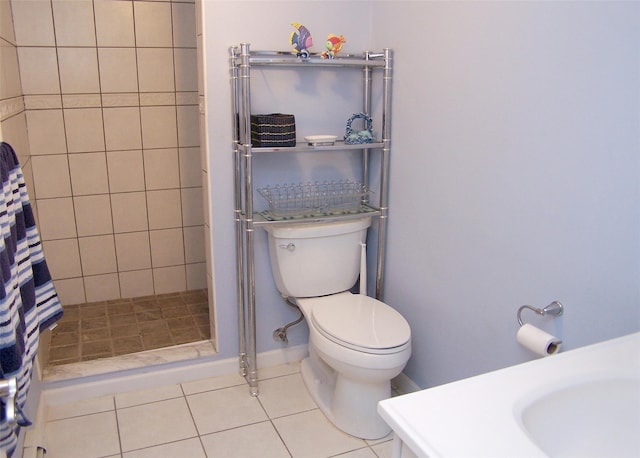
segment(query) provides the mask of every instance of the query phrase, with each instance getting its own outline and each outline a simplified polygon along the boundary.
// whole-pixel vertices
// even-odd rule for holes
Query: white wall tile
[[[146,189],[151,190],[167,189],[180,187],[179,166],[178,151],[175,147],[170,149],[156,149],[144,151],[144,162]]]
[[[153,276],[151,268],[144,270],[123,272],[119,272],[119,277],[121,292],[123,298],[140,297],[146,296],[154,294]]]
[[[151,269],[151,248],[149,244],[149,234],[146,232],[127,232],[126,234],[115,234],[116,244],[116,253],[118,257],[118,270],[121,272],[129,270]]]
[[[180,265],[184,264],[183,236],[181,227],[175,229],[151,230],[150,234],[152,264],[154,268]]]
[[[18,50],[22,88],[24,94],[53,94],[60,93],[60,88],[57,53],[55,48],[35,47],[20,47]]]
[[[141,107],[143,147],[148,149],[153,148],[166,148],[177,147],[177,135],[176,112],[175,107]]]
[[[202,284],[199,254],[203,236],[187,242],[191,264],[185,269],[184,233],[197,235],[198,229],[190,227],[183,233],[182,201],[193,205],[192,198],[181,196],[180,186],[200,188],[199,139],[190,128],[190,94],[197,92],[196,64],[195,35],[195,5],[172,1],[54,0],[19,0],[16,23],[41,24],[36,33],[21,34],[31,47],[20,48],[18,57],[23,74],[21,83],[30,105],[27,114],[31,151],[35,157],[60,156],[53,159],[36,159],[32,164],[36,176],[50,166],[56,172],[37,183],[47,199],[41,195],[32,203],[38,208],[42,203],[44,222],[41,230],[43,241],[76,244],[73,268],[67,266],[63,285],[66,298],[74,303],[120,297],[120,291],[131,293],[128,297],[183,290]],[[98,251],[95,234],[107,235],[111,240],[104,249],[112,253],[88,260],[89,253]],[[155,234],[156,249],[152,272],[149,220],[154,228],[172,228]],[[2,88],[7,92],[11,82],[4,76]],[[78,272],[80,247],[84,272]],[[195,221],[194,212],[188,209],[187,221]],[[59,158],[68,153],[66,170]],[[180,124],[180,144],[189,146],[177,152]],[[181,120],[179,124],[176,106],[179,100]],[[128,270],[121,276],[116,275],[117,268]],[[81,239],[69,239],[77,236],[76,225]]]
[[[205,262],[204,226],[192,226],[190,227],[184,227],[183,229],[185,245],[185,263],[194,263]]]
[[[179,147],[191,147],[199,145],[199,113],[197,104],[190,106],[178,106],[177,109],[178,135]]]
[[[97,54],[96,48],[57,48],[61,87],[63,93],[100,93]]]
[[[0,40],[0,100],[22,96],[18,59],[17,48],[11,44],[4,40]]]
[[[207,287],[206,262],[201,262],[203,263],[189,264],[185,265],[187,285],[187,290],[202,289],[206,289]]]
[[[178,91],[197,91],[198,89],[197,72],[193,70],[197,68],[197,53],[195,49],[180,49],[176,48],[174,51],[175,71],[176,89]]]
[[[56,42],[57,46],[96,46],[94,19],[93,4],[92,0],[53,0],[52,2]]]
[[[62,154],[67,152],[62,110],[27,110],[26,115],[27,123],[29,131],[29,143],[32,156],[33,155]]]
[[[114,92],[118,93],[127,92],[138,92],[137,74],[136,53],[134,48],[98,48],[98,54],[99,60],[101,89],[103,93],[107,93]]]
[[[113,234],[113,227],[110,200],[108,193],[100,195],[94,195],[74,197],[74,204],[78,237]]]
[[[80,277],[82,274],[78,244],[76,239],[62,239],[60,240],[54,240],[43,242],[43,247],[49,269],[54,280],[67,278]]]
[[[197,187],[195,188],[185,188],[181,190],[181,195],[183,219],[183,226],[195,226],[204,224],[203,205],[203,196],[202,187]]]
[[[69,163],[73,193],[75,195],[103,194],[109,192],[107,173],[106,157],[104,152],[97,152],[95,153],[81,153],[69,155]]]
[[[95,0],[94,3],[96,27],[97,41],[98,46],[124,46],[133,47],[135,44],[134,27],[133,10],[133,3],[129,1]]]
[[[77,236],[72,198],[41,199],[37,199],[38,215],[40,233],[42,241],[50,240],[68,238]]]
[[[102,102],[104,107],[137,107],[140,102],[138,93],[102,93]]]
[[[176,228],[182,226],[181,203],[179,188],[173,190],[160,190],[147,192],[147,203],[149,223],[150,230],[157,229]]]
[[[82,303],[86,303],[86,299],[84,287],[84,282],[82,278],[73,278],[69,279],[62,279],[54,280],[54,285],[59,298],[63,306]]]
[[[63,108],[90,108],[88,107],[101,108],[101,99],[100,94],[63,94],[62,97]]]
[[[16,40],[17,46],[53,46],[55,43],[54,38],[53,19],[50,2],[39,0],[23,0],[19,1],[11,1]]]
[[[181,187],[197,187],[202,185],[201,181],[202,177],[201,173],[200,156],[200,149],[196,147],[192,148],[180,148],[179,151],[180,173],[180,181]]]
[[[179,3],[172,3],[173,39],[174,47],[190,47],[194,48],[197,46],[196,39],[196,21],[195,4]]]
[[[47,94],[43,95],[24,95],[25,109],[28,110],[58,109],[62,108],[62,99],[60,94]]]
[[[15,46],[15,35],[12,15],[11,10],[11,5],[9,1],[2,1],[0,4],[0,37]]]
[[[156,294],[163,294],[175,292],[186,291],[186,278],[184,266],[172,266],[174,267],[153,268],[154,286]]]
[[[112,193],[117,193],[135,191],[144,191],[144,172],[142,151],[138,150],[133,151],[111,151],[107,152],[107,159],[110,189]]]
[[[131,150],[140,149],[142,145],[140,118],[140,110],[136,107],[117,107],[112,108],[103,108],[106,148],[108,151],[121,150]]]
[[[173,49],[169,48],[137,48],[137,59],[139,83],[139,88],[141,92],[168,92],[175,91],[174,76]]]
[[[116,272],[117,270],[115,251],[115,244],[113,235],[101,235],[103,236],[81,237],[78,238],[80,250],[81,260],[84,275],[95,275]]]
[[[112,210],[113,214],[114,230],[116,234],[120,233],[138,231],[148,231],[148,222],[146,202],[146,196],[145,192],[131,192],[127,193],[111,194]]]
[[[115,235],[116,249],[118,269],[120,272],[125,271],[151,269],[151,254],[150,249],[149,234],[146,232],[134,232],[118,234]]]
[[[71,196],[71,183],[69,173],[69,168],[66,155],[45,155],[41,156],[33,156],[32,159],[33,174],[36,185],[35,194],[38,199],[49,198],[64,197]]]
[[[176,105],[176,94],[173,92],[167,92],[157,93],[140,93],[140,106],[151,106]]]
[[[136,37],[136,45],[143,47],[172,47],[171,3],[147,2],[134,2],[135,33]]]
[[[84,279],[86,294],[86,302],[95,302],[116,299],[120,298],[119,279],[116,273],[107,274],[92,276],[85,276]],[[81,451],[85,453],[86,448]]]
[[[81,153],[85,152],[104,151],[105,148],[103,127],[102,110],[98,108],[84,108],[80,109],[64,109],[64,116],[66,131],[68,152],[72,153],[77,152]]]

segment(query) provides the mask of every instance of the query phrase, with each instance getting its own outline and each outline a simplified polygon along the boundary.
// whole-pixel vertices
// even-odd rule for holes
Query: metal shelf
[[[377,219],[377,241],[375,275],[375,297],[381,300],[385,256],[388,207],[388,176],[391,138],[391,94],[393,53],[389,48],[377,53],[366,51],[359,55],[342,54],[334,59],[323,59],[320,54],[312,54],[307,57],[299,57],[290,52],[274,51],[251,51],[248,42],[229,48],[229,65],[232,95],[232,116],[233,122],[235,175],[234,179],[237,293],[240,373],[246,378],[252,395],[258,395],[256,340],[256,303],[254,253],[255,249],[255,228],[275,224],[349,220],[369,215]],[[304,141],[298,141],[295,147],[253,147],[251,143],[250,121],[251,109],[251,73],[253,66],[262,69],[287,67],[306,71],[348,68],[361,71],[363,84],[362,112],[370,115],[374,72],[380,77],[382,102],[381,125],[378,142],[352,145],[339,140],[332,145],[310,145]],[[358,210],[351,211],[347,210],[293,217],[275,217],[267,211],[254,211],[253,158],[256,154],[336,152],[354,151],[361,153],[362,165],[362,183],[367,187],[371,174],[369,156],[374,153],[379,155],[379,186],[377,206],[370,205],[366,197]]]
[[[323,213],[314,214],[303,216],[275,216],[268,211],[261,211],[254,213],[254,226],[260,226],[274,224],[299,223],[306,223],[325,222],[347,220],[360,218],[364,215],[373,216],[379,216],[381,212],[378,208],[363,203],[358,210],[354,211]]]
[[[288,152],[292,153],[311,152],[334,151],[356,150],[371,149],[378,149],[384,147],[384,142],[377,142],[358,144],[347,144],[343,141],[336,141],[334,145],[310,145],[306,142],[297,142],[295,147],[251,147],[252,153]],[[239,144],[239,148],[245,150],[251,145]]]
[[[250,65],[255,66],[262,66],[266,65],[273,66],[316,67],[379,67],[381,68],[385,66],[384,53],[373,53],[368,51],[364,52],[360,55],[346,54],[330,59],[323,58],[320,53],[312,53],[307,57],[301,57],[291,52],[279,51],[250,51],[249,58]]]

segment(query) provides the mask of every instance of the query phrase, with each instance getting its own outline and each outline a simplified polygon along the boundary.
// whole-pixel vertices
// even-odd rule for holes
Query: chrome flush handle
[[[279,245],[279,248],[284,249],[285,249],[291,252],[295,251],[296,247],[294,243],[290,242],[291,243]]]

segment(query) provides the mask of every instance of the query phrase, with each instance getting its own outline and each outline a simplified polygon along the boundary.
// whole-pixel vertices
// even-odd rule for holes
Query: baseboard
[[[392,381],[392,386],[395,390],[401,394],[406,394],[422,390],[415,382],[413,382],[406,374],[402,373],[396,377]]]

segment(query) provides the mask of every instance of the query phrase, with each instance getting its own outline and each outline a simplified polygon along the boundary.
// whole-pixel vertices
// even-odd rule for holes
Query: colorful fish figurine
[[[310,31],[304,26],[298,23],[294,23],[290,24],[297,29],[291,33],[290,38],[290,43],[293,47],[294,51],[298,57],[308,58],[310,56],[310,52],[308,50],[313,44],[312,37]]]
[[[346,41],[343,35],[337,36],[333,34],[329,34],[327,38],[326,45],[327,51],[325,51],[321,54],[323,58],[328,59],[333,59],[341,49],[343,44],[347,42]]]

